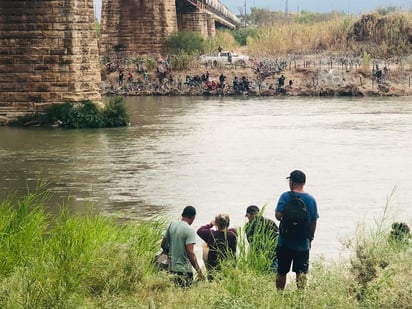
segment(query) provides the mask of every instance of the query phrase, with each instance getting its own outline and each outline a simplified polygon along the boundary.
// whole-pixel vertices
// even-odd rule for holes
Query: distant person
[[[229,258],[234,258],[236,254],[237,240],[237,231],[233,228],[229,228],[230,222],[229,214],[219,214],[208,224],[201,226],[197,231],[197,233],[201,239],[205,241],[208,246],[209,250],[207,258],[206,266],[209,272],[209,279],[213,279],[213,271],[220,271],[220,263]]]
[[[228,55],[228,63],[231,64],[232,64],[232,52],[229,52]]]
[[[247,207],[245,216],[247,217],[248,221],[245,226],[245,231],[246,235],[249,245],[250,250],[254,250],[256,254],[260,254],[262,252],[268,252],[268,257],[271,262],[270,269],[276,272],[278,263],[276,254],[277,240],[279,231],[278,227],[275,222],[267,218],[263,217],[260,213],[260,208],[254,205],[251,205]]]
[[[222,72],[220,76],[219,75],[219,79],[220,87],[223,89],[225,86],[225,82],[226,76],[222,75],[224,74]]]
[[[282,88],[284,85],[285,79],[284,75],[281,75],[278,80],[278,88]]]
[[[123,83],[124,75],[123,71],[121,71],[119,73],[118,80],[118,84],[120,87]]]
[[[239,91],[240,90],[240,86],[238,77],[236,76],[235,75],[233,82],[233,88],[235,91]]]
[[[148,81],[149,75],[148,71],[146,69],[143,74],[144,80],[145,82]]]
[[[282,193],[278,201],[275,211],[275,216],[280,222],[280,231],[277,248],[278,266],[276,281],[276,285],[277,289],[284,289],[286,282],[286,276],[289,271],[293,263],[292,271],[296,273],[296,283],[298,288],[304,288],[306,284],[306,275],[309,269],[309,252],[316,228],[317,220],[319,216],[317,208],[317,203],[314,197],[304,191],[304,186],[306,182],[306,176],[301,170],[293,170],[288,177],[290,191]]]
[[[223,49],[220,45],[218,48],[218,55],[220,58],[221,53],[223,50]]]
[[[167,230],[165,235],[162,240],[161,246],[164,251],[169,252],[170,262],[170,269],[172,274],[175,274],[175,284],[181,287],[187,287],[191,285],[193,281],[193,268],[196,270],[199,280],[204,280],[203,274],[198,264],[194,250],[194,246],[196,242],[196,234],[192,228],[190,227],[195,219],[196,213],[195,207],[188,206],[184,208],[181,216],[181,220],[171,223]]]

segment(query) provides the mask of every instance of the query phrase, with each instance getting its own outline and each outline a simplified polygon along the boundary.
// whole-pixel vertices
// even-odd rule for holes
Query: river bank
[[[410,308],[411,297],[410,276],[411,264],[409,239],[395,239],[388,241],[389,227],[380,225],[368,233],[359,231],[350,245],[353,254],[350,261],[334,261],[311,259],[311,266],[306,289],[297,292],[293,276],[289,278],[285,291],[277,291],[274,282],[275,274],[267,270],[269,252],[257,253],[247,249],[245,237],[239,236],[237,258],[222,264],[222,271],[214,275],[214,281],[199,281],[190,288],[182,289],[174,286],[171,274],[154,268],[153,258],[160,248],[160,240],[168,222],[164,219],[120,224],[112,219],[88,213],[78,216],[63,208],[54,216],[48,216],[42,207],[48,192],[31,193],[19,200],[0,200],[0,239],[2,243],[0,277],[0,308],[186,308],[294,308],[298,307],[313,308],[343,308],[347,309],[364,308]]]
[[[125,78],[119,84],[119,71],[112,72],[106,75],[101,87],[103,95],[126,95],[139,96],[162,95],[187,96],[232,96],[236,95],[261,96],[276,96],[281,95],[296,96],[412,96],[411,73],[408,65],[401,65],[395,61],[383,60],[373,60],[369,66],[362,65],[361,58],[311,55],[303,57],[288,57],[273,59],[254,59],[241,68],[231,65],[205,66],[199,64],[185,71],[171,70],[160,78],[158,73],[154,72],[147,74],[145,79],[143,70],[139,72],[133,67],[121,69]],[[246,80],[248,87],[237,87],[237,81]],[[220,76],[224,76],[224,88],[220,87]],[[212,82],[217,86],[211,86]],[[126,78],[130,74],[130,78]]]

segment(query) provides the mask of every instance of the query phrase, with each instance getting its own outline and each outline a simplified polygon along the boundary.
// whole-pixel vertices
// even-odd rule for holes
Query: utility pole
[[[285,0],[285,15],[288,16],[288,0]]]

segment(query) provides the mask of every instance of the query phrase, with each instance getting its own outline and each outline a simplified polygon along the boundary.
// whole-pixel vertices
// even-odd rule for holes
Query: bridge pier
[[[240,23],[239,19],[235,16],[218,0],[153,0],[149,1],[137,0],[103,0],[101,27],[101,38],[99,44],[99,48],[101,56],[110,55],[118,51],[126,51],[133,54],[154,54],[164,52],[165,48],[164,44],[172,33],[178,31],[192,31],[201,33],[205,37],[213,37],[216,33],[216,22],[225,27],[233,29]]]
[[[215,22],[213,17],[209,14],[203,10],[195,10],[197,11],[190,12],[178,13],[177,18],[178,16],[178,27],[179,31],[187,31],[198,32],[205,37],[210,37],[214,36],[215,32]]]
[[[99,49],[102,56],[121,50],[131,51],[143,54],[150,54],[158,52],[164,49],[164,43],[170,34],[177,31],[177,26],[176,7],[175,0],[152,0],[148,1],[126,0],[103,0],[101,23],[101,38],[99,42]]]
[[[73,0],[59,1],[55,0],[19,1],[0,0],[0,124],[6,124],[10,121],[24,115],[41,111],[47,106],[54,103],[75,102],[88,99],[97,102],[101,101],[99,84],[101,80],[95,27],[94,23],[93,0]]]

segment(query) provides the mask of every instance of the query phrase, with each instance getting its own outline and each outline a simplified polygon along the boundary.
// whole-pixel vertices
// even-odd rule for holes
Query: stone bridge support
[[[99,42],[99,48],[102,56],[118,51],[123,50],[135,52],[142,54],[150,54],[164,50],[164,43],[170,34],[177,31],[177,26],[176,7],[175,0],[103,0],[101,24],[101,38]]]
[[[88,100],[96,102],[101,101],[100,88],[101,77],[94,19],[93,0],[29,0],[25,1],[17,0],[0,0],[0,124],[4,124],[11,120],[29,113],[40,111],[50,104]]]
[[[168,38],[173,32],[182,31],[193,31],[201,33],[204,37],[212,37],[216,35],[215,21],[214,17],[206,9],[202,1],[192,0],[153,0],[149,1],[141,0],[103,0],[101,24],[101,38],[99,42],[99,48],[101,56],[112,55],[118,51],[124,51],[137,54],[156,54],[164,52],[165,48],[165,43]]]
[[[178,12],[177,16],[178,18],[178,27],[179,31],[190,31],[197,32],[201,33],[204,37],[211,37],[215,36],[216,32],[215,24],[215,20],[212,15],[211,15],[204,10],[200,9],[201,10],[194,10],[190,12]]]

